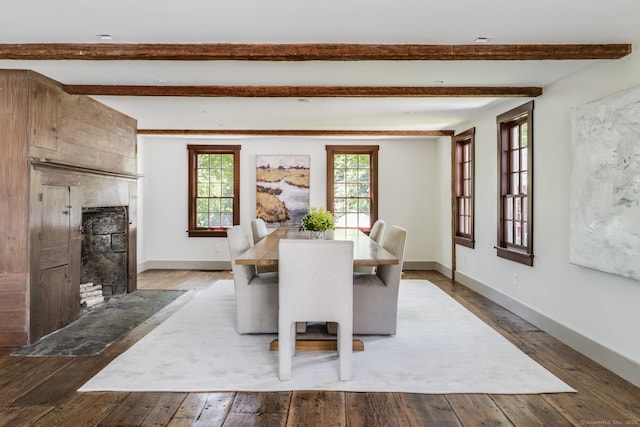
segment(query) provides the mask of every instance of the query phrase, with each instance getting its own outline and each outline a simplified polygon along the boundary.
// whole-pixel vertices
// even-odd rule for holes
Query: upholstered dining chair
[[[279,242],[279,326],[278,334],[279,368],[279,377],[282,381],[291,379],[292,357],[295,353],[296,337],[296,322],[305,321],[333,322],[337,323],[340,380],[350,380],[353,339],[352,327],[353,305],[353,242],[333,240],[304,240],[284,239]]]
[[[252,333],[276,333],[278,329],[278,273],[271,272],[257,274],[254,265],[236,265],[234,260],[252,246],[243,227],[237,225],[227,230],[227,234],[233,274],[237,316],[237,332],[241,334]]]
[[[254,245],[268,235],[268,229],[266,223],[262,218],[256,218],[251,221],[252,232],[253,238],[253,243]]]
[[[269,233],[266,223],[263,219],[259,218],[255,218],[251,222],[253,241],[254,245],[266,237]],[[275,272],[279,271],[277,265],[273,266],[256,266],[256,272],[258,273]]]
[[[379,219],[374,222],[371,228],[369,235],[369,238],[378,243],[380,243],[383,237],[386,226],[385,220]],[[360,266],[354,268],[354,272],[368,274],[375,274],[375,267]]]
[[[375,274],[363,274],[355,273],[353,277],[354,299],[353,330],[354,334],[396,335],[397,323],[398,293],[402,270],[407,235],[407,231],[402,227],[391,225],[386,229],[382,244],[384,248],[399,259],[399,264],[378,266]]]

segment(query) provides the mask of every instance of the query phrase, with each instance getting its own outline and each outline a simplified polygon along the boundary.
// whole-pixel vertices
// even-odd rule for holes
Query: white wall
[[[396,224],[409,229],[405,261],[420,263],[435,261],[439,238],[439,217],[437,195],[440,190],[438,157],[435,155],[439,139],[374,139],[370,140],[278,137],[227,139],[198,139],[140,136],[139,143],[140,173],[144,176],[140,181],[140,224],[138,238],[138,271],[150,268],[213,268],[229,260],[226,238],[188,238],[187,233],[187,144],[241,144],[241,223],[250,234],[250,220],[255,218],[255,155],[303,154],[311,156],[311,184],[310,205],[315,206],[326,206],[326,145],[379,144],[379,217],[391,224]]]
[[[636,53],[622,60],[596,63],[585,71],[544,88],[544,94],[534,100],[534,267],[529,267],[496,257],[497,167],[496,116],[528,100],[513,100],[459,127],[458,132],[476,126],[476,188],[475,249],[457,246],[457,279],[506,306],[577,349],[640,386],[640,336],[637,332],[640,295],[640,282],[569,264],[569,197],[571,153],[570,109],[640,84],[640,54]],[[447,241],[441,241],[440,254],[450,250]]]

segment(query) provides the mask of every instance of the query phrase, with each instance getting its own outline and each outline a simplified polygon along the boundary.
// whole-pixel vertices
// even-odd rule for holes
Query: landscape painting
[[[570,262],[579,265],[635,279],[640,281],[640,88],[634,88],[576,108],[572,109],[572,156],[570,214]]]
[[[256,160],[256,217],[262,219],[269,224],[274,224],[280,226],[298,226],[309,208],[310,192],[310,155],[257,155]]]

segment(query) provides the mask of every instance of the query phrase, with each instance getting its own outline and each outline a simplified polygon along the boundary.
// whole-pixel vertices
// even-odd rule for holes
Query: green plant
[[[335,229],[334,220],[334,214],[324,208],[317,208],[311,207],[303,218],[299,230],[322,231],[331,230]]]

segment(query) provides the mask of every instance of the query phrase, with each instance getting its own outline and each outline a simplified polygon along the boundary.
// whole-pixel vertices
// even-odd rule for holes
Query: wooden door
[[[72,205],[72,188],[67,186],[43,185],[41,196],[41,229],[39,237],[39,275],[35,294],[32,295],[31,326],[31,336],[33,340],[58,329],[77,318],[79,311],[79,284],[75,278],[75,271],[81,259],[71,259],[77,245],[73,238],[72,228],[76,216],[73,210],[80,208]]]

